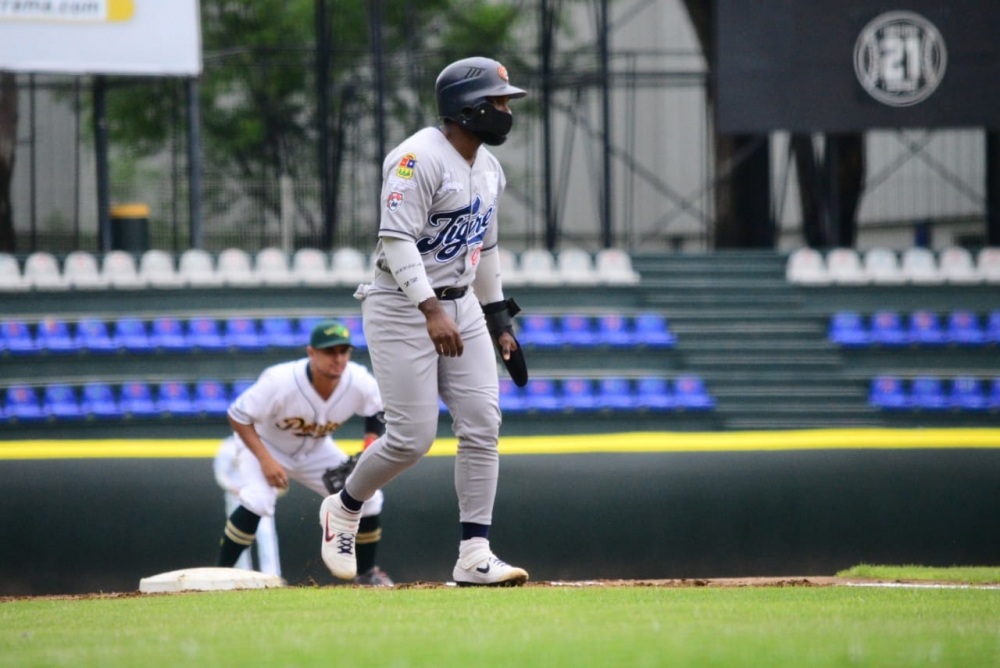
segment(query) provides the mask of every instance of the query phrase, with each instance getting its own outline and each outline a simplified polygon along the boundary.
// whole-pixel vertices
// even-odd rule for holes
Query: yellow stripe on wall
[[[780,451],[797,450],[1000,448],[1000,429],[877,429],[873,428],[781,431],[715,432],[646,432],[561,436],[511,437],[501,439],[500,454],[569,454],[592,453]],[[69,440],[0,441],[0,460],[114,458],[206,458],[215,456],[220,440],[152,440]],[[455,456],[457,448],[456,439],[438,439],[430,452],[430,456]],[[362,446],[361,440],[340,440],[337,444],[348,453],[358,452]]]

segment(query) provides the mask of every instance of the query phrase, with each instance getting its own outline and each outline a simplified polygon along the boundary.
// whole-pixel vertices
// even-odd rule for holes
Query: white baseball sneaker
[[[321,504],[319,518],[323,531],[321,553],[324,562],[332,574],[339,579],[352,580],[357,574],[356,554],[355,543],[361,515],[360,511],[352,512],[343,507],[338,494],[329,496]]]

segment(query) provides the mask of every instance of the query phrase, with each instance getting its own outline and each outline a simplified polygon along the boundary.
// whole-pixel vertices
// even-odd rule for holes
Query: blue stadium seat
[[[260,351],[266,349],[266,343],[261,339],[256,322],[249,318],[236,317],[225,320],[224,339],[228,345],[242,351]]]
[[[92,353],[112,353],[117,352],[118,346],[109,334],[108,327],[103,320],[96,318],[84,318],[77,322],[77,338],[82,350]]]
[[[512,379],[502,376],[499,380],[499,398],[501,411],[505,413],[523,413],[527,410],[523,389],[517,386]]]
[[[660,377],[643,377],[636,380],[636,404],[638,408],[653,410],[671,410],[676,408],[676,399],[667,379]]]
[[[992,379],[989,384],[990,389],[987,399],[987,407],[992,411],[996,411],[1000,410],[1000,376],[999,376]]]
[[[80,419],[86,417],[87,413],[81,407],[74,390],[71,386],[64,384],[54,384],[46,387],[43,393],[43,410],[50,415],[60,420]]]
[[[902,378],[894,375],[880,375],[873,379],[870,386],[868,404],[886,410],[898,410],[910,408],[910,401]]]
[[[231,385],[229,397],[230,402],[235,401],[239,396],[256,382],[254,379],[238,379],[240,380],[233,381]]]
[[[363,319],[359,316],[348,316],[339,318],[339,319],[350,332],[351,336],[351,345],[360,350],[366,350],[368,346],[363,329]]]
[[[228,350],[228,346],[221,334],[219,324],[215,319],[207,317],[194,317],[187,322],[188,338],[192,346],[196,349],[208,351]]]
[[[844,347],[859,348],[871,346],[871,340],[862,315],[858,312],[845,310],[837,312],[831,318],[828,335],[830,341]]]
[[[122,385],[119,405],[124,414],[136,417],[158,416],[161,412],[155,405],[151,388],[147,383],[140,381],[129,381]]]
[[[28,325],[23,320],[5,320],[0,323],[0,337],[4,339],[5,346],[9,353],[15,355],[29,355],[37,353],[40,348]]]
[[[974,312],[967,310],[956,310],[949,313],[946,335],[949,342],[964,346],[981,346],[987,343],[986,334],[980,325],[978,317]]]
[[[115,323],[114,334],[114,340],[118,347],[132,353],[146,353],[155,351],[155,347],[150,340],[146,325],[142,320],[132,317],[125,317],[120,319]]]
[[[54,318],[45,318],[38,325],[36,339],[39,349],[48,351],[52,353],[76,353],[81,350],[81,346],[76,337],[72,334],[69,324],[65,320]]]
[[[909,319],[909,334],[912,342],[921,346],[938,346],[947,344],[948,340],[937,313],[924,309],[912,312]]]
[[[311,315],[307,316],[299,317],[297,324],[297,330],[300,336],[301,344],[304,347],[309,341],[312,329],[319,323],[326,319],[329,319],[318,315]]]
[[[220,381],[212,379],[201,379],[195,385],[193,404],[196,410],[211,416],[219,416],[226,415],[230,404],[229,396],[225,387]]]
[[[597,317],[597,325],[598,337],[602,345],[606,345],[615,348],[627,348],[635,345],[636,341],[630,319],[619,314],[604,314]]]
[[[600,342],[592,325],[592,320],[589,316],[578,314],[565,314],[560,319],[560,327],[563,344],[573,347],[589,347],[598,346]]]
[[[596,409],[597,403],[593,384],[590,379],[575,377],[563,379],[560,384],[563,408],[578,411],[590,411]]]
[[[112,388],[109,384],[101,382],[87,383],[82,389],[81,409],[87,414],[92,415],[97,418],[120,418],[124,413],[119,406]]]
[[[952,407],[961,411],[983,411],[988,409],[988,398],[983,389],[981,381],[977,377],[967,376],[954,377],[951,383],[949,400]]]
[[[914,378],[911,383],[910,394],[912,408],[927,410],[944,410],[950,407],[950,402],[944,392],[942,380],[938,377],[925,375]]]
[[[199,411],[192,402],[189,388],[187,383],[173,380],[162,382],[158,387],[155,405],[161,413],[169,413],[175,415],[196,415]]]
[[[712,410],[716,404],[715,400],[708,392],[701,377],[689,374],[676,377],[673,384],[676,407],[683,410]]]
[[[450,413],[447,406],[441,397],[439,397],[439,414],[444,415]]]
[[[672,348],[676,346],[676,338],[670,331],[666,318],[660,314],[651,312],[637,314],[633,320],[635,339],[638,345],[654,348]]]
[[[872,315],[870,321],[870,336],[873,344],[889,347],[906,346],[910,344],[910,336],[903,327],[902,320],[898,312],[882,309]]]
[[[191,352],[194,347],[186,334],[184,325],[180,319],[166,315],[153,319],[150,338],[151,344],[160,349],[170,352]]]
[[[526,406],[529,411],[544,412],[556,412],[562,410],[562,404],[555,381],[549,378],[530,378],[524,389]]]
[[[623,410],[632,410],[638,407],[636,398],[633,394],[631,384],[627,378],[613,376],[599,379],[597,394],[597,406],[602,409]]]
[[[8,418],[23,421],[38,421],[47,419],[47,415],[40,402],[35,388],[24,385],[13,385],[7,388],[7,393],[5,410]]]
[[[520,318],[520,330],[517,334],[517,338],[521,345],[528,347],[549,348],[561,347],[563,338],[557,328],[556,320],[552,315],[538,314],[530,314]]]
[[[988,342],[993,343],[1000,344],[1000,310],[995,310],[989,314],[986,327],[986,337]]]
[[[269,316],[261,319],[261,337],[267,346],[278,348],[295,348],[304,347],[306,342],[295,329],[290,318],[278,316]]]

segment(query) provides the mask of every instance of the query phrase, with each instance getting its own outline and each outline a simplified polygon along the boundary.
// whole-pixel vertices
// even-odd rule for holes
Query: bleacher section
[[[525,310],[518,320],[533,382],[524,390],[503,382],[504,434],[607,433],[641,430],[725,430],[876,426],[988,425],[996,419],[997,342],[989,334],[1000,286],[992,283],[885,284],[786,281],[791,258],[774,252],[731,251],[700,255],[572,255],[563,261],[535,253],[506,256],[523,277],[507,287]],[[243,285],[258,263],[280,273],[281,257],[230,253],[227,260],[197,253],[169,259],[174,266],[228,267],[227,278],[170,284],[162,257],[132,259],[138,274],[161,272],[160,284],[126,285],[129,262],[118,257],[118,283],[93,279],[94,266],[105,267],[108,258],[75,261],[91,278],[87,288],[60,273],[26,288],[27,273],[17,275],[17,287],[0,293],[0,419],[2,438],[215,437],[225,434],[224,406],[266,366],[299,356],[312,323],[327,315],[351,319],[358,362],[369,363],[353,287],[318,271],[343,261],[343,271],[357,271],[365,256],[343,249],[333,254],[297,253],[286,268],[311,267],[312,280],[275,279]],[[884,320],[910,336],[897,344],[872,342],[872,324]],[[914,405],[915,390],[935,401],[935,384],[923,378],[937,378],[945,403],[932,409]],[[594,270],[584,280],[560,281],[561,267],[579,267],[589,259]],[[904,401],[895,407],[878,403],[876,390],[890,390],[893,378]],[[65,271],[66,259],[44,257],[32,264]],[[619,280],[599,278],[600,257],[615,267]],[[442,414],[440,436],[450,436],[449,418]],[[926,336],[915,346],[909,330],[915,326]],[[967,332],[971,323],[978,324],[984,341]],[[933,341],[935,320],[944,338]],[[841,328],[858,338],[838,339]]]

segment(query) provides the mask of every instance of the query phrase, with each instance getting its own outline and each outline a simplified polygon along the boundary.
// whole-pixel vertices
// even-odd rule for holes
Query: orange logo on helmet
[[[506,82],[510,83],[509,82],[508,74],[506,69],[504,65],[499,65],[497,71],[500,78]]]

